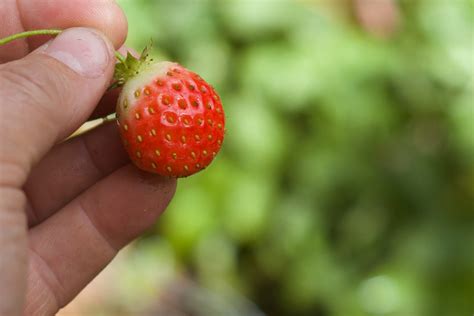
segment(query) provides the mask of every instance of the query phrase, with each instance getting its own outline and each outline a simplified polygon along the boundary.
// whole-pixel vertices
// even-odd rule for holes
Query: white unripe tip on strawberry
[[[136,92],[140,90],[155,79],[166,75],[167,72],[174,67],[179,66],[177,63],[167,61],[163,61],[152,64],[145,68],[143,68],[137,76],[131,78],[123,85],[121,93],[118,100],[118,104],[122,107],[121,108],[122,113],[127,113],[131,108],[130,104],[133,104],[132,100],[140,96],[140,93]]]

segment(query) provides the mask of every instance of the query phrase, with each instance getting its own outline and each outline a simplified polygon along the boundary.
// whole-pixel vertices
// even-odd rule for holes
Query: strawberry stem
[[[62,31],[63,30],[55,29],[42,29],[40,30],[33,30],[15,34],[0,39],[0,46],[7,44],[15,40],[22,38],[26,38],[31,36],[44,35],[49,35],[54,36],[59,35]],[[122,63],[125,62],[125,59],[120,53],[116,52],[115,53],[116,58]]]
[[[125,57],[120,54],[120,53],[116,51],[115,54],[115,55],[117,59],[120,63],[125,63]]]
[[[116,66],[114,78],[116,79],[114,83],[108,88],[108,91],[123,85],[126,79],[127,78],[133,76],[129,73],[132,67],[132,71],[136,72],[140,63],[141,63],[145,60],[147,55],[141,60],[135,58],[129,54],[125,57],[115,50],[115,56],[119,62],[118,62]],[[32,36],[43,35],[48,35],[55,36],[60,34],[63,30],[55,29],[42,29],[40,30],[33,30],[19,33],[8,36],[0,39],[0,46],[7,44],[15,40]]]
[[[0,39],[0,46],[21,38],[26,38],[31,36],[42,35],[52,35],[54,36],[59,34],[63,31],[62,30],[52,29],[44,29],[40,30],[33,30],[15,34],[9,36],[4,38]]]

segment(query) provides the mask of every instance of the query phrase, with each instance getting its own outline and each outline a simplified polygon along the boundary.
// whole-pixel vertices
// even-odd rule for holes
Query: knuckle
[[[24,215],[24,208],[25,210],[27,200],[26,195],[22,189],[14,186],[5,185],[1,184],[0,187],[0,212],[2,212],[2,216],[0,216],[0,222],[2,222],[1,218],[8,212],[19,212]]]
[[[0,187],[18,188],[22,186],[26,180],[29,172],[28,168],[26,163],[19,159],[13,159],[3,152],[0,152]]]

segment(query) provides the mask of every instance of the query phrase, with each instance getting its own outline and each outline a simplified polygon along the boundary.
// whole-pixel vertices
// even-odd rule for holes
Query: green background
[[[350,12],[349,1],[272,1],[268,0],[182,1],[121,0],[121,4],[128,16],[130,33],[127,44],[139,51],[153,38],[155,57],[176,61],[199,74],[214,86],[222,97],[227,119],[227,132],[223,149],[213,164],[204,172],[180,181],[175,198],[154,229],[130,247],[119,261],[117,271],[100,301],[82,306],[89,314],[106,315],[322,315],[447,315],[472,315],[474,311],[474,33],[474,1],[462,0],[398,1],[400,16],[398,29],[384,40],[365,31]]]

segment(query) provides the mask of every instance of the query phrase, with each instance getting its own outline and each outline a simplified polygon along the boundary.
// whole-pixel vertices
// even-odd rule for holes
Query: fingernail
[[[76,72],[84,77],[93,78],[101,76],[105,71],[108,65],[110,58],[111,47],[101,35],[87,28],[73,28],[64,31],[53,40],[44,51],[44,53],[56,59]]]

